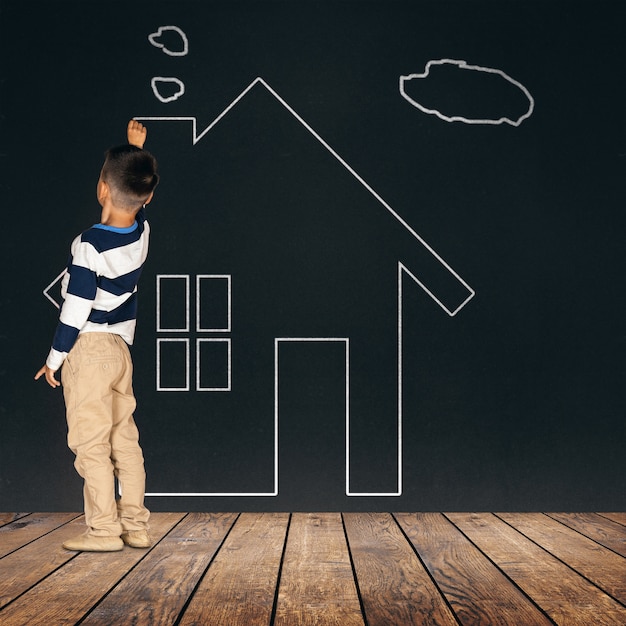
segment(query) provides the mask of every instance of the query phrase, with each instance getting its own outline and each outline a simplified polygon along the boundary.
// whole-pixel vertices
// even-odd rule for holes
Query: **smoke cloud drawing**
[[[527,88],[501,70],[477,65],[470,65],[461,60],[442,59],[428,61],[423,72],[400,76],[399,89],[402,96],[412,105],[424,113],[435,116],[446,122],[459,122],[467,124],[499,125],[506,124],[517,127],[526,119],[531,116],[534,110],[534,100]],[[436,80],[445,74],[445,83]],[[409,96],[407,88],[412,92]]]
[[[169,56],[184,56],[188,54],[189,45],[186,34],[177,26],[168,25],[159,27],[157,31],[149,35],[148,39],[151,44]],[[173,37],[178,40],[178,45],[176,50],[170,48],[164,39],[163,33],[175,33],[176,37]]]

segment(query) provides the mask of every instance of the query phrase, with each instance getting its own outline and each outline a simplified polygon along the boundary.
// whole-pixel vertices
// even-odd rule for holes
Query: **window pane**
[[[231,328],[231,275],[198,275],[196,284],[197,298],[196,304],[197,314],[197,332],[229,332]]]
[[[189,332],[189,275],[157,275],[157,298],[156,305],[157,331]]]
[[[157,391],[189,391],[189,339],[158,338],[157,341],[157,348],[156,377]]]
[[[196,386],[198,391],[231,391],[231,344],[230,339],[223,339],[205,338],[197,340],[196,351],[197,351],[196,358]]]

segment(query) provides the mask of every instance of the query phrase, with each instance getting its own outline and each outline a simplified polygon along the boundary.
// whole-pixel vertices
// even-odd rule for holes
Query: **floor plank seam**
[[[553,620],[543,607],[542,607],[510,576],[483,550],[460,528],[444,513],[442,513],[446,520],[472,545],[479,551],[482,556],[496,568],[508,581],[514,587],[554,625],[558,626],[558,623]],[[500,519],[496,514],[491,514]]]
[[[281,555],[279,565],[274,593],[274,595],[270,617],[269,626],[273,626],[275,621],[278,607],[279,595],[280,588],[283,570],[283,566],[287,547],[287,543],[289,535],[293,513],[289,513]]]
[[[463,626],[461,621],[446,595],[443,591],[435,578],[423,559],[418,550],[409,537],[402,526],[397,519],[395,513],[391,513],[392,518],[398,527],[400,531],[416,556],[422,567],[432,582],[438,592],[459,626]]]
[[[9,606],[34,589],[40,584],[52,576],[57,572],[63,568],[70,562],[76,558],[80,553],[77,553],[69,557],[68,560],[60,564],[55,568],[49,572],[44,576],[36,581],[31,585],[27,588],[22,591],[17,595],[5,604],[0,606],[0,613],[9,607]]]
[[[104,603],[109,596],[114,593],[117,588],[122,584],[124,580],[130,577],[131,575],[140,565],[154,550],[182,521],[188,517],[189,513],[186,513],[179,521],[174,524],[170,530],[151,546],[145,552],[137,562],[131,567],[104,593],[100,599],[91,606],[80,619],[76,622],[74,626],[80,626],[92,614],[97,610],[100,605]]]
[[[516,532],[538,547],[547,554],[556,560],[567,568],[572,572],[600,591],[626,609],[626,604],[618,599],[608,591],[592,580],[584,574],[542,545],[508,522],[500,517],[496,512],[492,514],[506,524]]]
[[[358,578],[348,535],[345,523],[344,513],[341,513],[341,517],[342,525],[350,562],[360,607],[364,622],[364,626],[369,626],[363,598]]]
[[[25,543],[18,546],[14,549],[1,556],[0,555],[0,559],[5,558],[18,551],[48,535],[57,531],[64,526],[71,523],[82,516],[82,513],[81,513],[70,519],[47,531]],[[20,520],[22,520],[29,515],[33,515],[33,513],[30,513],[25,516],[16,519],[8,523],[13,525]]]
[[[626,559],[626,557],[615,550],[609,546],[603,543],[596,538],[585,533],[581,530],[572,526],[567,524],[561,520],[554,518],[551,514],[546,513],[545,515],[556,522],[557,522],[570,530],[575,532],[582,537],[587,539],[593,542],[600,547],[609,551],[622,558]],[[626,560],[625,562],[625,568],[626,566]]]
[[[215,550],[213,555],[204,569],[183,605],[182,605],[179,613],[172,626],[179,626],[188,608],[211,567],[231,533],[236,525],[242,514],[240,511],[230,527]],[[176,526],[174,526],[163,538],[168,536]],[[189,514],[182,518],[185,519]]]
[[[13,515],[17,516],[8,521],[1,523],[0,524],[0,528],[1,528],[10,524],[13,524],[20,519],[22,519],[27,516],[33,514],[31,513],[27,513],[19,512],[21,513],[16,513]]]
[[[605,513],[595,513],[604,519],[611,521],[620,525],[626,528],[626,522],[623,522],[615,520],[610,517],[606,516],[609,514]]]

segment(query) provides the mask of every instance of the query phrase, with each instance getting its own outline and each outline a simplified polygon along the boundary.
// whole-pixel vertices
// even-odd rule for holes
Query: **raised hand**
[[[128,143],[138,147],[143,148],[147,135],[147,131],[145,127],[139,122],[135,120],[131,119],[128,124],[127,129],[127,135]]]

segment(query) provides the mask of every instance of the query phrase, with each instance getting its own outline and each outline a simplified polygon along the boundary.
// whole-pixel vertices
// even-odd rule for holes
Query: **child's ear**
[[[106,182],[100,178],[98,182],[97,189],[97,198],[102,205],[106,199],[109,195],[109,188]]]
[[[154,192],[155,191],[151,192],[147,199],[144,202],[144,206],[148,205],[152,200],[154,195]]]

